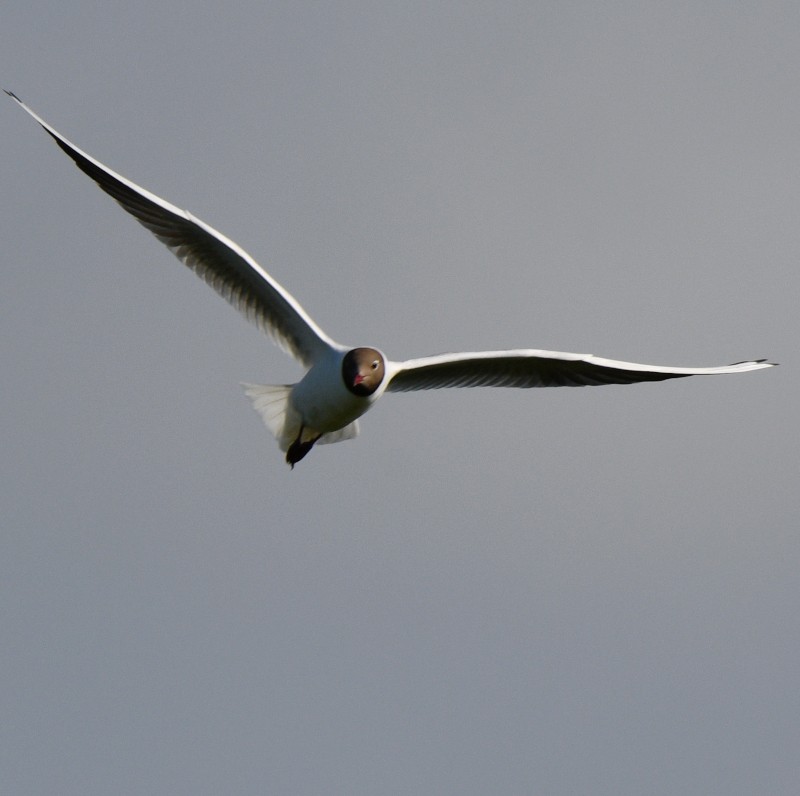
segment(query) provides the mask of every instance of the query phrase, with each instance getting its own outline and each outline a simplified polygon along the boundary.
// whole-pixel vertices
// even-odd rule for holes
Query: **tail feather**
[[[254,408],[260,415],[265,425],[278,442],[280,449],[285,452],[300,432],[301,420],[298,414],[291,405],[290,396],[293,385],[267,385],[243,384],[246,396],[251,400]]]

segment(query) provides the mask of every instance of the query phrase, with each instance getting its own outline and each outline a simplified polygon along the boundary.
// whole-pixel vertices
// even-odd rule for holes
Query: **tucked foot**
[[[309,452],[322,435],[320,434],[309,440],[302,441],[303,429],[302,427],[297,438],[289,447],[286,453],[286,461],[292,470],[296,463],[304,458]]]

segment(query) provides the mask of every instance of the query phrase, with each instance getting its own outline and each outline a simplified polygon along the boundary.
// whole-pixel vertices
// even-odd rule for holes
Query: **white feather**
[[[269,385],[243,384],[245,394],[251,401],[255,410],[259,413],[265,425],[278,442],[280,449],[285,452],[298,435],[301,425],[301,418],[292,406],[290,401],[292,385]]]

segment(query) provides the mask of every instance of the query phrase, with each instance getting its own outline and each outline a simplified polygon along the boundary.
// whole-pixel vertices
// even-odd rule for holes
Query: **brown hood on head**
[[[380,352],[372,348],[361,347],[350,350],[345,356],[342,365],[342,375],[346,388],[352,393],[361,397],[371,396],[380,386],[385,376],[385,366],[383,357]]]

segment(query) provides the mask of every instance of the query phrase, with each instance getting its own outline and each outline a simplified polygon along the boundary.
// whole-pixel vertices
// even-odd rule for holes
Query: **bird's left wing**
[[[590,355],[529,349],[477,352],[438,355],[387,364],[388,383],[386,390],[390,392],[412,391],[452,387],[479,387],[484,386],[518,388],[575,386],[593,386],[611,384],[627,384],[692,376],[737,373],[771,367],[772,363],[761,360],[747,361],[725,366],[706,368],[662,367],[601,358]]]
[[[207,224],[113,171],[75,146],[48,124],[11,92],[5,91],[38,122],[75,164],[161,241],[184,263],[249,320],[274,339],[276,343],[308,367],[332,347],[340,347],[321,330],[289,292],[280,285],[246,252],[234,242]]]

